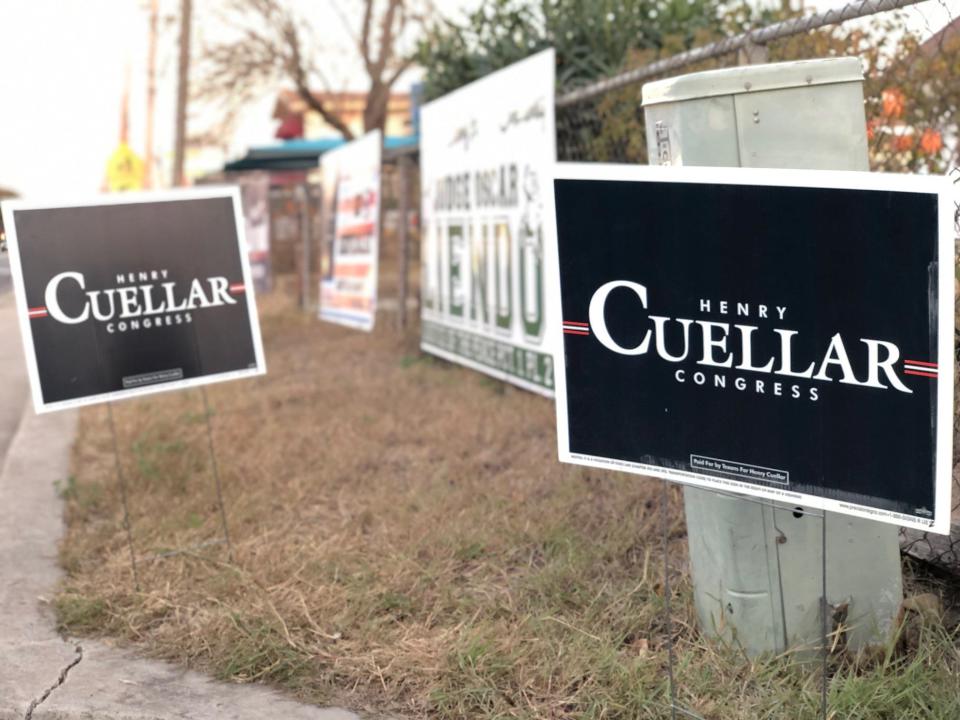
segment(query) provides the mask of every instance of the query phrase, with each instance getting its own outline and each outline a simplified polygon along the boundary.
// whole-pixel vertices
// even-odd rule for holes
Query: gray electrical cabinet
[[[897,527],[829,512],[826,517],[827,608],[822,610],[822,531],[820,511],[720,494],[686,486],[684,494],[695,602],[702,629],[739,644],[750,655],[820,646],[824,611],[830,631],[840,623],[848,629],[842,640],[850,650],[888,639],[902,599],[902,584]],[[849,170],[868,170],[868,161],[861,64],[857,58],[838,58],[740,67],[696,73],[646,84],[642,90],[650,163],[668,165]]]

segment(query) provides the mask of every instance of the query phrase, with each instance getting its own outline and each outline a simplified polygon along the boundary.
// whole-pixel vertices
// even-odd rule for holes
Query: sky
[[[130,144],[142,157],[144,149],[148,0],[0,0],[0,185],[32,198],[60,198],[95,193],[102,187],[107,159],[118,143],[124,78],[130,77]],[[307,20],[318,42],[326,48],[324,68],[334,89],[363,89],[363,75],[344,29],[344,21],[359,23],[359,0],[286,0]],[[155,155],[167,175],[173,148],[177,26],[172,20],[162,26],[158,54],[158,90],[155,120]],[[271,144],[276,123],[270,119],[275,94],[271,92],[245,110],[226,145],[229,155],[241,154],[247,146]],[[960,13],[960,0],[929,0],[907,10],[910,25],[921,31],[938,29]],[[214,13],[221,0],[196,0],[194,47],[216,41],[223,33]],[[440,11],[449,15],[477,5],[480,0],[434,0]],[[191,128],[210,126],[216,110],[199,108],[191,119]],[[179,0],[159,0],[161,16],[175,17]],[[821,9],[843,5],[845,0],[821,0],[806,3]],[[396,89],[408,88],[412,76],[405,77]]]

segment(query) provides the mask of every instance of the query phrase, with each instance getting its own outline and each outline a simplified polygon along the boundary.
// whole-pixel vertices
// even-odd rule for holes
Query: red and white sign
[[[380,131],[374,131],[360,139],[328,153],[321,158],[324,197],[327,215],[333,222],[324,222],[324,244],[321,270],[319,315],[321,319],[367,331],[374,328],[377,298],[380,201],[380,172],[382,141]]]

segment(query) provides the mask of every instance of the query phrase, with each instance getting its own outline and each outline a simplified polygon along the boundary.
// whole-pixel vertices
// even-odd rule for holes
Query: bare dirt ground
[[[134,587],[105,408],[84,411],[74,459],[75,474],[60,489],[68,501],[68,535],[61,553],[69,577],[57,600],[60,621],[70,632],[103,635],[236,682],[268,681],[310,701],[338,703],[379,716],[469,718],[668,718],[659,482],[558,464],[552,402],[418,353],[416,328],[402,336],[386,319],[372,336],[326,324],[300,314],[279,294],[260,301],[269,374],[260,380],[209,387],[214,437],[234,558],[223,541],[199,390],[125,402],[115,409],[141,588]],[[748,662],[737,649],[708,642],[694,629],[678,491],[671,489],[668,522],[679,701],[708,718],[813,718],[819,708],[819,677],[809,668],[795,668],[787,658]],[[903,640],[869,659],[832,658],[831,702],[840,718],[950,718],[960,717],[960,657],[955,636],[939,622],[917,622]]]

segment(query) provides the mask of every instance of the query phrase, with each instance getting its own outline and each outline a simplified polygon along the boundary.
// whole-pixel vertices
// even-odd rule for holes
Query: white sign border
[[[207,186],[200,188],[189,188],[165,191],[128,192],[120,194],[103,194],[80,198],[40,200],[14,199],[0,203],[5,229],[16,308],[34,408],[37,414],[46,413],[92,405],[266,374],[267,370],[263,348],[242,213],[240,190],[239,186]],[[248,319],[255,352],[256,367],[208,375],[200,377],[93,395],[48,403],[43,401],[23,278],[14,214],[18,211],[181,201],[226,198],[232,200],[234,220],[245,290]]]
[[[727,493],[736,492],[767,500],[791,503],[946,535],[950,534],[953,451],[954,335],[954,208],[960,192],[949,177],[851,171],[748,168],[655,166],[572,163],[555,163],[549,189],[552,212],[547,214],[548,237],[557,242],[555,180],[606,180],[632,182],[661,182],[867,190],[937,194],[939,203],[938,274],[938,365],[936,458],[935,477],[935,516],[928,521],[912,516],[819,496],[739,482],[728,478],[570,452],[567,416],[567,393],[562,323],[558,321],[550,327],[557,350],[555,380],[558,452],[560,462],[640,474]],[[547,301],[561,309],[560,275],[558,261],[549,271],[555,274]]]

